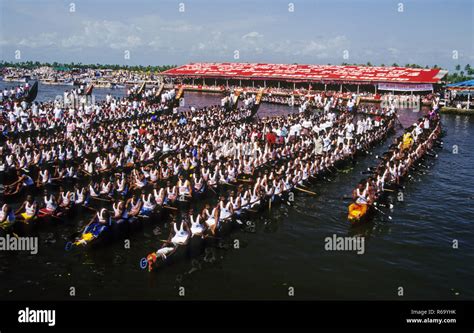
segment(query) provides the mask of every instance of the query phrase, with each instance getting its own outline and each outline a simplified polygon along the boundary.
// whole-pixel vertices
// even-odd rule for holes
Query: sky
[[[185,64],[191,62],[248,62],[317,64],[366,63],[390,65],[395,62],[400,65],[415,63],[426,66],[438,65],[451,70],[457,65],[474,64],[474,0],[295,0],[291,1],[271,0],[102,0],[0,0],[0,60],[11,61],[72,62],[141,65]]]

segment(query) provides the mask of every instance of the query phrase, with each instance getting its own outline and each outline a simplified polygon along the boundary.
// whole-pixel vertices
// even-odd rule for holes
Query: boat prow
[[[149,254],[146,258],[148,271],[150,272],[177,262],[186,257],[188,253],[188,248],[187,244],[179,245],[173,244],[167,245],[169,246],[164,246],[157,251]]]
[[[87,96],[91,95],[94,87],[93,84],[91,84],[86,88],[85,93],[86,97]]]
[[[38,91],[38,81],[35,81],[35,82],[31,87],[27,95],[24,100],[28,103],[31,103],[36,99]]]
[[[254,103],[251,108],[251,114],[247,117],[246,121],[249,121],[253,119],[253,118],[258,112],[261,102],[261,100],[263,96],[264,89],[260,89],[256,96],[255,102]]]
[[[371,205],[366,204],[353,203],[349,205],[348,212],[348,217],[347,217],[350,224],[354,226],[357,225],[364,223],[368,218],[370,214],[371,209]]]

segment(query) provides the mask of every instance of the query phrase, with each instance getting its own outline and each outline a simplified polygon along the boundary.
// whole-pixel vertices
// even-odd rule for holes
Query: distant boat
[[[141,96],[145,89],[146,85],[146,81],[144,81],[142,85],[139,89],[137,93],[138,96]]]
[[[50,78],[46,79],[43,79],[41,80],[42,84],[47,85],[55,85],[56,83],[54,79]]]
[[[85,92],[84,94],[87,95],[87,96],[92,94],[92,89],[93,91],[94,86],[95,85],[91,84],[90,85],[86,87]]]
[[[36,99],[38,91],[38,81],[34,81],[36,82],[32,85],[27,94],[27,95],[22,99],[28,103],[31,103]]]
[[[31,103],[36,99],[38,91],[38,81],[35,81],[33,85],[29,88],[28,92],[23,96],[17,99],[15,98],[12,98],[17,101],[24,101],[28,103]]]
[[[163,91],[164,89],[165,84],[163,83],[162,83],[157,91],[155,95],[155,99],[159,102]]]
[[[20,77],[8,76],[3,79],[5,81],[13,82],[26,83],[27,81],[27,77]]]
[[[111,88],[112,89],[122,89],[126,87],[123,85],[118,84],[114,83],[112,83]]]
[[[247,122],[251,121],[254,116],[256,115],[259,109],[261,102],[263,96],[264,90],[262,87],[258,92],[256,96],[254,104],[251,107],[251,113],[246,119]]]

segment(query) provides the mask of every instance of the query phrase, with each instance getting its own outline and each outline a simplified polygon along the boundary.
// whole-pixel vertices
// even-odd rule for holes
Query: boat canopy
[[[465,81],[462,82],[454,83],[446,85],[447,89],[450,90],[470,91],[474,91],[474,79]]]

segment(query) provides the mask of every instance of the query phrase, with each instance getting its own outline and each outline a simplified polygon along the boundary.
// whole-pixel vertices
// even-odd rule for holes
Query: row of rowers
[[[264,197],[272,198],[328,168],[339,160],[352,156],[357,151],[382,138],[386,131],[383,122],[376,126],[373,120],[369,120],[367,129],[360,135],[356,135],[348,124],[353,123],[353,115],[347,114],[336,115],[328,114],[319,116],[298,114],[288,117],[278,117],[265,120],[252,125],[236,125],[226,126],[224,131],[218,132],[215,144],[203,143],[205,145],[190,146],[161,160],[151,160],[121,168],[115,168],[91,178],[85,170],[80,176],[87,180],[83,182],[72,177],[75,189],[67,190],[68,182],[56,178],[47,184],[46,188],[52,192],[61,184],[57,198],[53,194],[45,193],[43,214],[54,214],[59,210],[67,210],[74,204],[88,204],[90,200],[99,197],[108,199],[116,207],[120,206],[126,210],[126,215],[149,214],[159,205],[172,205],[181,198],[187,199],[199,194],[208,189],[215,193],[221,190],[218,186],[236,182],[240,176],[247,176],[253,186],[242,186],[237,197],[231,196],[224,200],[226,207],[230,205],[234,208],[256,204]],[[331,126],[318,133],[305,128],[286,137],[279,137],[274,144],[269,144],[268,135],[271,130],[281,123],[290,128],[307,120],[320,125],[325,123],[332,118]],[[18,191],[25,186],[28,175],[20,175],[19,179],[6,188],[5,192]],[[247,144],[248,150],[242,149],[228,149],[229,143],[238,142]],[[29,198],[18,211],[31,207],[33,198]],[[241,133],[238,137],[236,126],[240,128]]]
[[[431,149],[435,140],[438,138],[441,131],[439,116],[436,112],[430,112],[411,126],[405,130],[403,136],[399,137],[382,159],[378,166],[373,170],[373,174],[364,181],[360,182],[357,187],[353,192],[353,197],[357,204],[372,204],[384,190],[387,184],[399,184],[400,178],[404,177],[413,165],[417,161]]]
[[[217,108],[207,108],[193,113],[188,112],[178,116],[174,115],[161,117],[159,123],[150,119],[126,121],[80,130],[71,135],[64,133],[41,133],[34,137],[8,139],[2,152],[1,168],[13,179],[17,177],[15,190],[10,186],[6,194],[16,193],[24,183],[31,183],[30,178],[36,179],[36,186],[46,186],[53,181],[61,181],[65,179],[79,179],[118,172],[127,167],[139,165],[143,166],[164,156],[179,152],[186,152],[183,160],[172,159],[170,163],[159,161],[155,168],[147,167],[150,171],[142,176],[149,176],[151,180],[166,179],[172,174],[176,175],[181,168],[188,169],[196,166],[203,157],[208,161],[232,154],[239,158],[251,155],[253,159],[240,164],[242,168],[246,164],[261,165],[268,154],[286,154],[297,146],[296,138],[304,139],[306,143],[313,142],[318,153],[327,152],[334,146],[337,155],[351,150],[351,144],[356,144],[355,140],[350,140],[355,134],[369,136],[371,127],[381,125],[376,119],[373,123],[368,117],[357,122],[357,130],[354,134],[354,124],[350,119],[346,120],[343,127],[326,131],[333,123],[336,114],[329,113],[317,119],[302,115],[274,118],[250,125],[238,122],[247,115],[245,111],[232,113],[229,117],[224,110]],[[261,139],[266,131],[265,137],[270,144],[285,142],[294,146],[283,145],[271,150],[265,149]],[[22,172],[29,169],[29,173],[22,175],[12,175],[16,171]],[[20,178],[27,179],[20,182]]]
[[[83,95],[76,101],[67,96],[71,94],[66,91],[63,100],[48,101],[42,102],[35,102],[30,105],[26,103],[20,103],[16,101],[5,101],[1,104],[2,109],[3,120],[0,124],[0,131],[6,134],[19,133],[28,133],[44,129],[60,131],[66,130],[72,132],[77,128],[81,128],[88,127],[92,123],[100,121],[116,121],[128,118],[134,115],[140,115],[158,113],[166,109],[166,100],[159,102],[143,100],[139,101],[125,98],[115,98],[108,94],[105,100],[98,102],[92,102]]]
[[[133,163],[137,163],[154,158],[156,154],[182,149],[187,146],[197,146],[206,135],[214,133],[213,137],[216,141],[216,135],[221,135],[226,126],[237,123],[249,115],[247,110],[238,110],[230,115],[225,113],[224,109],[218,106],[205,108],[194,112],[187,111],[178,115],[167,115],[163,114],[158,117],[123,119],[108,123],[98,121],[75,129],[75,131],[41,132],[34,136],[20,136],[10,137],[6,140],[3,151],[3,161],[7,169],[13,168],[20,169],[63,162],[77,165],[77,160],[84,162],[85,171],[92,173],[97,166],[97,171]],[[95,157],[94,163],[86,164],[91,156]]]
[[[159,117],[127,118],[105,123],[98,121],[92,124],[86,123],[72,131],[40,132],[33,136],[16,136],[8,138],[2,150],[2,167],[8,170],[15,169],[28,169],[32,166],[42,168],[43,182],[48,182],[51,177],[47,169],[53,164],[63,165],[64,177],[73,177],[81,168],[89,175],[132,164],[142,163],[168,152],[191,148],[194,156],[201,150],[208,150],[209,146],[218,147],[225,141],[248,151],[251,144],[264,131],[274,132],[275,136],[286,140],[302,132],[313,132],[318,139],[315,144],[322,142],[327,149],[332,142],[332,132],[321,136],[316,135],[331,125],[335,116],[332,112],[317,122],[303,118],[282,118],[272,119],[270,123],[264,122],[246,128],[240,121],[248,116],[248,110],[239,110],[230,114],[220,107],[214,106],[192,112],[188,111],[177,115],[160,115]],[[339,144],[344,137],[351,138],[355,134],[360,135],[372,126],[370,119],[358,120],[355,126],[352,122],[347,122],[345,128],[337,130]],[[378,126],[379,122],[376,118],[373,126]],[[245,137],[244,131],[252,133]]]

